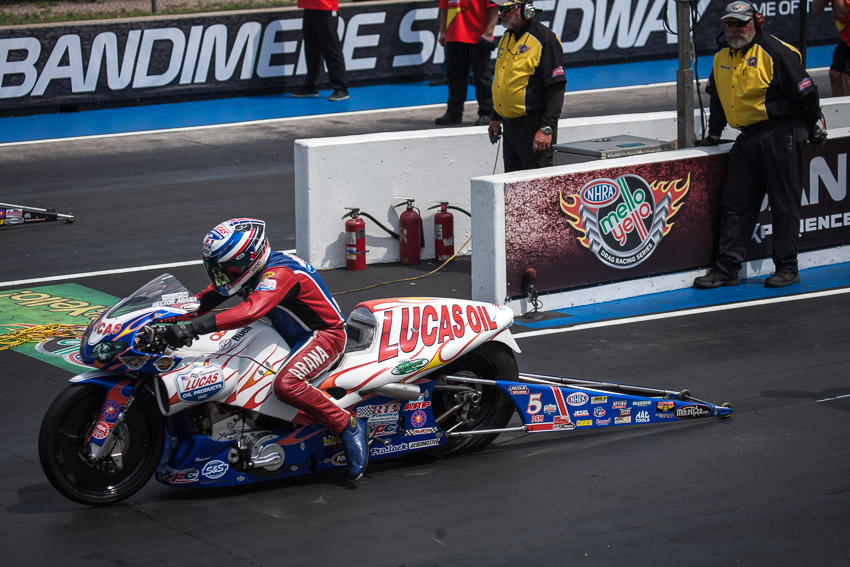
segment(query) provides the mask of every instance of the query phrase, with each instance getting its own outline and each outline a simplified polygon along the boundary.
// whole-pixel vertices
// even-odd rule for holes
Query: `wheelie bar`
[[[707,417],[729,417],[733,410],[729,403],[717,405],[693,397],[688,389],[677,391],[605,382],[532,374],[519,374],[516,381],[492,380],[460,376],[446,376],[447,382],[465,383],[480,388],[491,386],[498,388],[512,403],[523,423],[522,429],[530,433],[548,431],[565,431],[624,425],[638,425],[684,421]],[[467,431],[458,435],[491,434],[496,430]],[[514,431],[517,428],[503,428],[501,432]]]
[[[70,224],[75,221],[75,215],[71,214],[57,213],[54,209],[50,208],[46,209],[6,203],[0,203],[0,224],[5,225],[13,225],[37,222],[63,220]]]

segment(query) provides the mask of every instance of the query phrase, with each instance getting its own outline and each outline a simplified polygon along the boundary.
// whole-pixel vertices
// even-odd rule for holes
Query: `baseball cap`
[[[756,11],[753,5],[749,2],[741,0],[737,0],[730,3],[726,6],[725,12],[721,19],[724,20],[732,18],[744,21],[749,21],[753,16]]]

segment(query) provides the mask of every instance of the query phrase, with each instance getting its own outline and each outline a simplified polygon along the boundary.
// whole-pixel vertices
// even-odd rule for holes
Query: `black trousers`
[[[505,172],[553,166],[553,150],[551,146],[547,152],[537,153],[533,152],[533,138],[542,125],[542,114],[536,113],[514,119],[503,119],[503,158]],[[553,129],[552,136],[552,147],[557,143],[557,129]]]
[[[747,246],[751,239],[764,196],[767,195],[772,215],[773,259],[777,272],[788,271],[796,273],[798,269],[797,258],[801,202],[804,172],[803,153],[808,138],[807,129],[802,121],[790,120],[774,124],[762,123],[753,131],[739,135],[729,153],[729,163],[722,198],[720,237],[715,266],[721,273],[728,276],[737,275],[747,257]]]
[[[492,87],[492,75],[490,69],[490,59],[491,51],[478,45],[459,42],[447,42],[445,48],[445,63],[449,94],[447,106],[447,113],[453,117],[460,118],[463,113],[467,94],[468,78],[470,67],[472,71],[476,96],[479,107],[478,116],[489,116],[493,110]]]
[[[307,72],[304,85],[308,87],[316,87],[320,69],[321,61],[323,57],[327,67],[330,84],[335,89],[347,89],[347,82],[345,72],[345,63],[342,51],[342,46],[337,33],[337,27],[338,17],[336,12],[325,10],[316,10],[304,9],[302,28]]]

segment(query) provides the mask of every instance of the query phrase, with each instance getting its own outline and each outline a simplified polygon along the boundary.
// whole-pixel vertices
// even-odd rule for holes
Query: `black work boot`
[[[722,286],[732,286],[740,284],[740,279],[737,274],[733,276],[727,276],[723,274],[715,268],[711,268],[706,275],[697,277],[693,283],[693,287],[699,289],[707,289],[716,288]]]

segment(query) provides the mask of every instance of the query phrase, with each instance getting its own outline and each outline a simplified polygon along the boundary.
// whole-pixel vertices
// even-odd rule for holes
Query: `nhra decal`
[[[224,385],[224,379],[218,367],[208,367],[193,365],[188,370],[178,373],[175,378],[178,394],[180,399],[187,402],[196,401],[203,401],[213,396],[223,389]]]
[[[443,305],[439,311],[432,305],[405,307],[398,310],[387,310],[384,314],[384,319],[381,333],[378,363],[400,355],[399,351],[406,353],[414,352],[421,343],[427,347],[442,343],[466,335],[468,329],[474,333],[491,331],[498,328],[494,318],[490,315],[486,306],[478,305],[467,305],[465,311],[462,306],[456,304],[451,306]],[[391,336],[400,335],[397,344],[390,343]],[[394,325],[400,325],[401,333],[393,331]]]
[[[690,186],[690,173],[683,183],[681,179],[648,182],[638,175],[626,174],[614,180],[605,178],[597,179],[585,184],[577,195],[564,195],[563,190],[559,192],[560,208],[569,220],[569,224],[581,233],[579,242],[605,264],[616,269],[628,269],[638,265],[647,259],[674,225],[669,221],[677,213]]]

